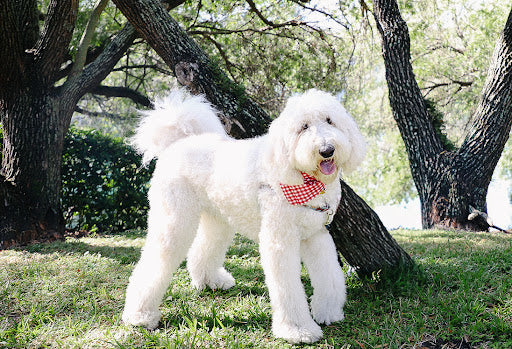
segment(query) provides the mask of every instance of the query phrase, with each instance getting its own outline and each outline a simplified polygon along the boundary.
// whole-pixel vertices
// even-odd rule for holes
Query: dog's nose
[[[332,157],[334,153],[335,149],[335,147],[329,144],[320,147],[319,152],[322,157],[327,158]]]

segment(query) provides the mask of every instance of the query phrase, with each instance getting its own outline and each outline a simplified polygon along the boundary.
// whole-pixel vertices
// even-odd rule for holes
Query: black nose
[[[319,152],[322,157],[327,158],[332,157],[334,153],[335,149],[332,145],[329,144],[321,147],[320,146]]]

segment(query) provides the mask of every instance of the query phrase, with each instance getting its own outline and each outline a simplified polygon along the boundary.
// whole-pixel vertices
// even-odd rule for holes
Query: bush
[[[146,226],[146,218],[148,209],[147,192],[154,164],[146,168],[140,168],[140,158],[131,147],[127,146],[122,139],[104,135],[98,132],[71,129],[66,136],[62,168],[62,189],[61,202],[68,229],[83,229],[94,231],[103,231],[114,232]],[[0,125],[0,161],[1,159],[2,129]]]
[[[107,136],[95,131],[87,131],[71,129],[66,137],[63,157],[62,180],[62,205],[65,217],[69,228],[115,232],[138,227],[145,227],[148,208],[147,192],[153,167],[141,168],[140,163],[140,156],[121,139]]]

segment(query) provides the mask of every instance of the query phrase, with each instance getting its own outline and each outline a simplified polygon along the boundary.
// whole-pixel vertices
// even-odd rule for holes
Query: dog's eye
[[[333,124],[332,120],[328,117],[326,120],[326,121],[329,125],[333,125]]]
[[[301,128],[301,131],[304,131],[308,129],[309,127],[310,126],[306,123],[304,123]]]

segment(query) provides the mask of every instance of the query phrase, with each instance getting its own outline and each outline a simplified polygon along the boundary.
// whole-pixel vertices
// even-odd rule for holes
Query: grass
[[[64,348],[289,348],[294,346],[272,337],[270,330],[271,311],[256,245],[240,237],[228,252],[227,267],[237,279],[237,286],[227,291],[195,291],[189,284],[189,278],[183,266],[176,273],[162,305],[163,320],[158,330],[152,331],[122,325],[120,318],[126,284],[144,241],[143,233],[127,232],[121,235],[88,237],[0,252],[0,348],[37,348],[41,347]],[[297,348],[413,348],[428,338],[444,341],[464,339],[479,348],[512,348],[512,236],[483,233],[396,230],[391,234],[411,255],[418,265],[418,271],[391,280],[377,274],[373,280],[361,280],[354,276],[347,277],[348,296],[345,321],[324,327],[324,339],[313,345],[301,345]],[[304,281],[308,283],[307,274],[303,274]]]

